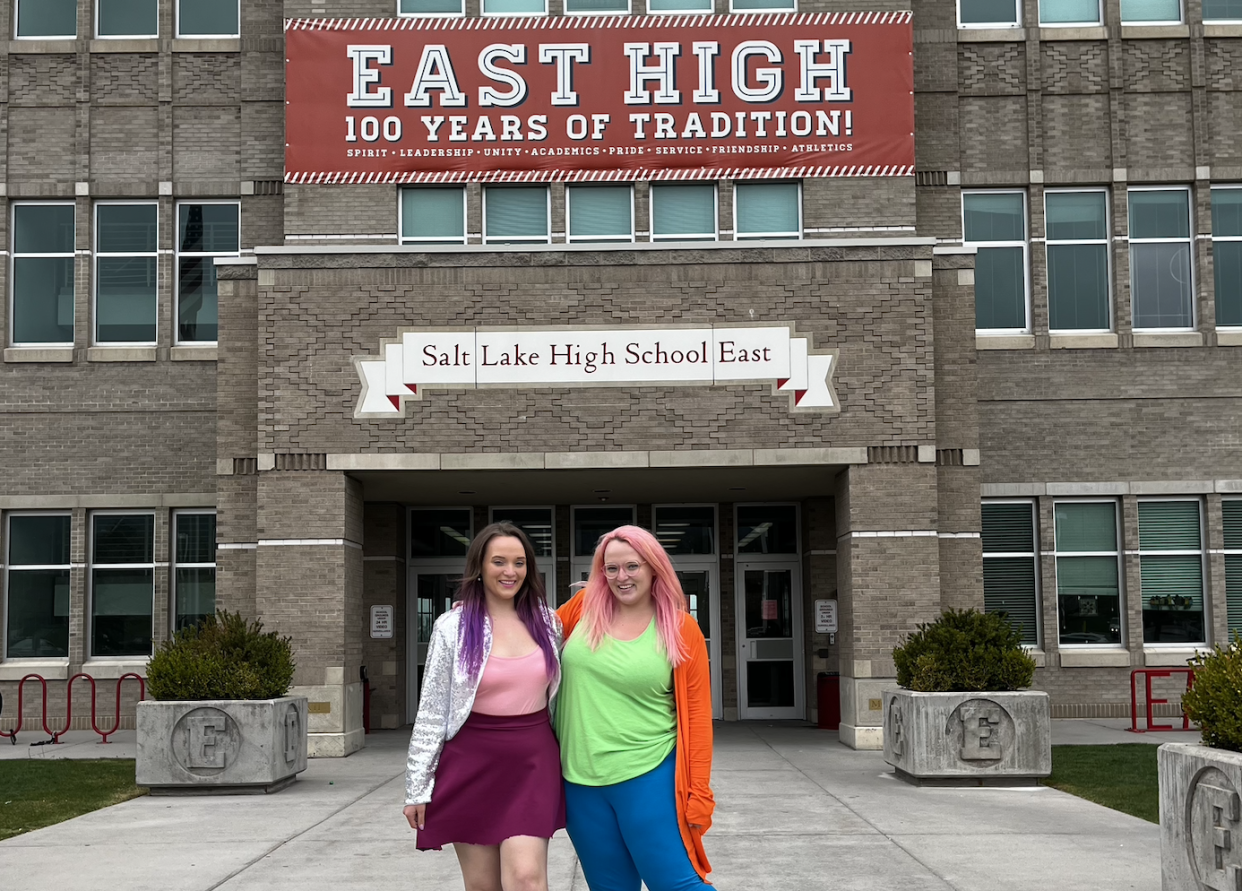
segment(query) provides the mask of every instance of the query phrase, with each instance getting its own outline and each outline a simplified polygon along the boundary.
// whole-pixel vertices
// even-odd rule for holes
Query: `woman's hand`
[[[426,804],[419,804],[415,805],[408,805],[403,809],[403,813],[412,829],[416,829],[420,830],[425,828],[425,824]]]

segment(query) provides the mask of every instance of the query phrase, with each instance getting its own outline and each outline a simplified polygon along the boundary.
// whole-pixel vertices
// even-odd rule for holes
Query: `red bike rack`
[[[96,693],[97,689],[95,677],[81,671],[69,678],[66,688],[66,716],[64,729],[54,732],[48,725],[48,682],[39,674],[27,674],[19,681],[17,696],[17,722],[13,731],[0,731],[0,738],[8,738],[15,746],[18,733],[22,730],[24,721],[24,688],[27,681],[36,681],[40,684],[42,699],[42,729],[50,738],[46,743],[59,744],[61,737],[71,729],[73,718],[73,705],[72,692],[74,683],[80,679],[85,679],[91,687],[91,729],[101,737],[101,744],[108,744],[108,737],[118,732],[121,718],[120,710],[122,686],[125,680],[132,678],[139,683],[139,701],[145,700],[145,680],[137,673],[125,673],[116,680],[115,697],[115,719],[112,729],[105,731],[100,728],[98,722]]]
[[[1131,670],[1131,723],[1130,732],[1140,733],[1154,731],[1192,730],[1189,717],[1182,713],[1182,725],[1179,729],[1171,724],[1154,724],[1153,706],[1167,703],[1168,699],[1154,699],[1152,695],[1152,678],[1166,678],[1182,674],[1186,675],[1186,689],[1189,690],[1193,684],[1194,670],[1190,668],[1173,667],[1169,668],[1142,668]],[[1138,728],[1138,702],[1137,697],[1138,677],[1141,673],[1144,677],[1146,710],[1144,728]]]

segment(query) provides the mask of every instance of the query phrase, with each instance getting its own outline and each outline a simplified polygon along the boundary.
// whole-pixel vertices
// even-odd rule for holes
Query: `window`
[[[1027,298],[1027,242],[1025,192],[974,192],[963,194],[963,227],[965,244],[977,247],[975,276],[976,326],[979,331],[998,332],[1024,332],[1028,331]]]
[[[18,514],[9,516],[7,570],[6,574],[7,610],[6,658],[67,658],[69,635],[70,552],[71,516],[46,514],[28,515]]]
[[[715,184],[676,185],[652,184],[650,188],[651,212],[651,237],[653,241],[682,240],[716,240],[717,201]]]
[[[1203,21],[1208,22],[1235,22],[1242,21],[1242,0],[1203,0],[1202,9]]]
[[[1045,192],[1048,291],[1050,327],[1051,331],[1111,331],[1110,305],[1109,244],[1106,192],[1101,191]]]
[[[431,244],[438,243],[465,244],[465,189],[461,187],[404,188],[401,193],[400,226],[402,244]]]
[[[650,14],[667,13],[701,13],[708,14],[714,11],[713,0],[648,0],[648,10]]]
[[[130,37],[143,37],[152,38],[158,36],[158,0],[96,0],[96,35],[101,38]]]
[[[1230,641],[1235,634],[1242,634],[1242,498],[1222,499],[1226,599],[1227,603],[1227,622]]]
[[[96,343],[154,343],[156,339],[157,299],[157,204],[118,204],[96,205],[96,272],[95,285]]]
[[[216,268],[212,258],[218,256],[237,256],[240,251],[240,205],[231,202],[178,204],[177,274],[178,342],[216,342],[218,338],[218,292]]]
[[[654,533],[666,551],[673,557],[715,555],[715,508],[711,506],[693,506],[673,505],[656,507],[654,511]]]
[[[568,242],[633,242],[633,200],[631,186],[568,185],[566,189],[568,232]]]
[[[465,557],[472,536],[471,510],[466,508],[447,508],[443,509],[412,509],[410,515],[411,558]]]
[[[1191,275],[1191,242],[1189,189],[1134,189],[1129,192],[1129,225],[1133,327],[1137,330],[1185,330],[1193,328],[1193,289]]]
[[[801,237],[801,217],[800,183],[738,183],[734,190],[735,237],[740,240],[749,239],[796,239]]]
[[[619,14],[628,15],[630,11],[629,0],[565,0],[565,14]]]
[[[1201,643],[1205,642],[1203,551],[1199,502],[1194,500],[1155,500],[1138,502],[1139,542],[1144,643]]]
[[[239,37],[240,0],[177,0],[177,37]]]
[[[462,0],[400,0],[398,14],[403,16],[408,15],[463,15],[464,11]]]
[[[21,38],[75,38],[77,33],[77,0],[16,0],[16,37]]]
[[[981,509],[982,530],[984,604],[986,612],[1004,612],[1021,634],[1023,643],[1033,647],[1039,644],[1039,629],[1037,547],[1034,503],[1029,501],[1016,502],[984,502]]]
[[[1121,17],[1123,25],[1134,24],[1178,24],[1182,21],[1180,0],[1121,0]]]
[[[568,600],[569,590],[558,591],[555,583],[554,516],[552,507],[499,507],[491,509],[491,522],[507,521],[521,529],[531,541],[540,574],[543,578],[547,600],[550,605],[556,606]]]
[[[482,15],[547,15],[546,0],[482,0]]]
[[[1054,506],[1055,536],[1055,558],[1061,646],[1121,644],[1120,577],[1116,502],[1057,502]]]
[[[1215,280],[1216,320],[1217,327],[1242,327],[1242,187],[1212,188],[1211,193],[1212,221],[1212,249]]]
[[[1099,24],[1102,20],[1099,0],[1040,0],[1039,5],[1040,26],[1078,26]]]
[[[617,506],[595,507],[571,507],[572,550],[570,582],[586,581],[596,545],[603,535],[622,525],[632,525],[635,521],[635,508],[631,506]]]
[[[174,631],[193,625],[216,613],[216,515],[212,513],[177,512],[174,517]]]
[[[796,0],[731,0],[731,12],[770,11],[796,11]]]
[[[17,345],[72,345],[74,337],[74,275],[75,213],[73,204],[15,204],[13,208],[12,309],[11,341]]]
[[[485,187],[483,193],[484,242],[495,244],[549,243],[549,192],[546,186],[521,186],[517,187]]]
[[[958,0],[959,23],[960,27],[1018,27],[1020,23],[1018,0]]]
[[[736,510],[737,554],[755,555],[797,554],[799,550],[798,539],[797,508],[792,505],[739,505]]]
[[[154,586],[154,516],[150,514],[92,514],[90,583],[91,589],[90,655],[97,657],[150,656],[152,650]]]

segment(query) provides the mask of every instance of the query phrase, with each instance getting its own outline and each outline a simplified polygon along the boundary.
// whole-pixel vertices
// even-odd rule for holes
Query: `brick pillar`
[[[269,470],[259,474],[257,488],[256,611],[266,628],[292,637],[297,665],[292,693],[309,697],[309,752],[312,757],[342,757],[363,747],[362,686],[359,677],[367,619],[363,594],[363,507],[361,483],[339,472]]]
[[[936,467],[932,462],[855,465],[838,475],[836,494],[838,591],[840,632],[838,637],[841,678],[841,742],[858,749],[882,748],[882,691],[896,686],[891,652],[903,636],[937,615],[940,608],[940,562],[937,529],[938,508]]]

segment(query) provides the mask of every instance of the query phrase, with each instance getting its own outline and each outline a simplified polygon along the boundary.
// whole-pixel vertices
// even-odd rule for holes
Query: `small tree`
[[[1020,632],[1013,627],[1005,613],[981,613],[971,609],[961,611],[949,609],[933,622],[923,624],[892,651],[899,685],[918,692],[1010,691],[1028,687],[1033,679],[1035,663],[1022,647]]]
[[[290,637],[279,637],[276,632],[263,632],[260,621],[247,622],[240,614],[221,611],[214,616],[208,616],[199,624],[179,630],[171,640],[165,642],[151,660],[148,667],[147,688],[153,699],[189,701],[217,699],[261,700],[281,697],[288,691],[295,667]]]
[[[1242,753],[1242,641],[1235,632],[1233,641],[1226,646],[1216,645],[1211,652],[1198,655],[1190,660],[1190,666],[1195,670],[1193,685],[1182,697],[1182,704],[1186,715],[1200,726],[1203,743],[1209,746]]]

